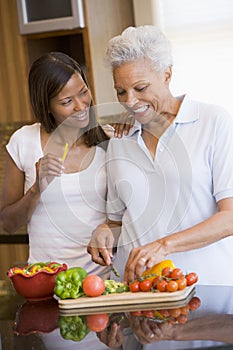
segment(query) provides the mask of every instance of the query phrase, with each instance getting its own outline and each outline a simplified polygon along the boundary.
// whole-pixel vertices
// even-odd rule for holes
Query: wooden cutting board
[[[114,311],[135,310],[139,308],[144,309],[153,306],[154,308],[175,307],[186,303],[193,295],[195,291],[195,285],[187,287],[183,290],[175,292],[135,292],[137,293],[128,292],[117,294],[113,294],[103,295],[96,297],[88,297],[84,296],[76,299],[67,299],[58,301],[59,308],[62,310],[76,310],[82,313],[88,314],[89,313],[105,311],[106,312],[109,310]]]

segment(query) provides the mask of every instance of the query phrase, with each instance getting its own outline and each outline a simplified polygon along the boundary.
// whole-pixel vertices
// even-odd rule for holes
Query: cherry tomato
[[[105,314],[97,314],[87,315],[86,317],[86,321],[87,327],[91,330],[95,332],[100,332],[102,331],[108,326],[109,318],[108,314],[104,313]]]
[[[176,268],[172,270],[170,277],[174,279],[177,279],[182,277],[183,275],[183,273],[181,269],[180,268]]]
[[[172,270],[172,268],[170,267],[166,267],[164,268],[163,268],[162,272],[162,276],[166,277],[170,277]]]
[[[165,292],[167,289],[167,285],[168,285],[167,281],[163,280],[162,280],[158,282],[157,285],[157,289],[161,292]]]
[[[180,307],[181,313],[183,315],[187,315],[189,313],[190,309],[189,310],[189,305],[184,305],[186,306]]]
[[[187,286],[190,286],[198,281],[198,275],[194,272],[190,272],[192,273],[188,273],[185,277],[187,281]]]
[[[176,281],[178,285],[178,290],[182,290],[186,288],[187,284],[187,281],[185,277],[183,277],[181,278],[176,280]]]
[[[170,315],[169,310],[167,309],[160,309],[162,310],[158,310],[161,315],[165,317],[169,317]]]
[[[188,320],[188,319],[187,315],[184,315],[182,314],[177,317],[177,321],[181,324],[185,324]]]
[[[178,290],[178,285],[177,281],[173,280],[170,280],[167,285],[167,291],[170,292],[174,292]]]
[[[152,285],[155,286],[156,286],[159,281],[160,281],[160,276],[156,276],[152,281]]]
[[[175,309],[170,309],[168,310],[170,315],[171,316],[175,318],[176,318],[181,315],[181,311],[180,308],[173,308]]]
[[[140,310],[136,310],[138,311],[132,311],[131,314],[132,315],[137,317],[142,316],[142,311]]]
[[[150,290],[152,287],[152,281],[146,279],[140,282],[140,290],[145,292],[150,291]]]
[[[195,310],[200,307],[201,303],[201,301],[198,297],[194,297],[190,300],[189,305],[190,310]]]
[[[143,312],[142,310],[142,315],[148,318],[153,318],[154,316],[154,311],[152,310],[144,310]]]
[[[131,292],[139,292],[140,290],[140,283],[139,281],[135,281],[129,284],[129,288]]]
[[[96,297],[100,295],[104,292],[105,288],[105,286],[104,282],[101,277],[98,276],[93,274],[93,275],[87,275],[83,281],[82,286],[84,293],[88,296],[92,297]]]

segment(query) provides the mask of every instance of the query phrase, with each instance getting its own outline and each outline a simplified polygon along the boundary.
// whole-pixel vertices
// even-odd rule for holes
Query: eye
[[[64,106],[69,104],[72,100],[71,98],[67,99],[66,99],[62,101],[62,105],[64,105]]]
[[[117,90],[117,95],[122,96],[125,94],[125,90]]]
[[[141,92],[145,90],[147,87],[148,86],[137,86],[139,87],[135,87],[135,89],[137,92]]]

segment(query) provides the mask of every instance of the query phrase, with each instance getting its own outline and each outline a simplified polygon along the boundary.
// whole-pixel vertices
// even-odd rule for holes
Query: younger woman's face
[[[49,111],[54,117],[58,125],[65,122],[65,125],[78,128],[83,128],[87,126],[89,122],[89,109],[91,102],[92,97],[89,89],[82,78],[80,74],[77,72],[72,75],[70,79],[57,96],[53,97],[50,101],[49,106]]]

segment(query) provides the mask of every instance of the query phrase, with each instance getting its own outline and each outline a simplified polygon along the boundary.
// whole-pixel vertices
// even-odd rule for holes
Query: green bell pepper
[[[75,299],[83,295],[84,295],[84,293],[82,289],[82,283],[87,274],[86,270],[80,267],[74,267],[58,273],[55,280],[55,286],[54,291],[55,295],[56,295],[62,299]]]
[[[60,316],[59,319],[58,324],[60,329],[60,333],[63,338],[67,340],[78,341],[80,341],[85,338],[85,337],[90,331],[86,324],[86,320],[85,316]]]

